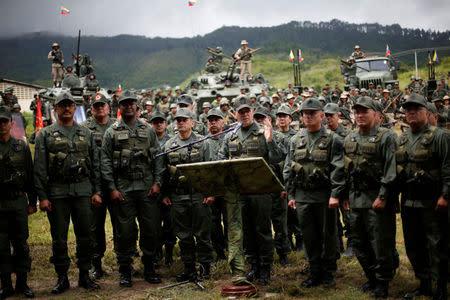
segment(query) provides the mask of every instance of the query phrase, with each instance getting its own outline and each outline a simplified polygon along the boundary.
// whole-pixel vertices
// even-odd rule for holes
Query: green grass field
[[[88,292],[77,287],[77,279],[78,273],[75,263],[75,238],[72,225],[69,232],[69,256],[73,259],[69,274],[72,288],[62,295],[54,296],[49,293],[56,281],[56,275],[49,261],[51,254],[51,239],[48,220],[45,214],[40,211],[29,218],[30,235],[29,240],[31,255],[33,260],[29,283],[36,293],[37,298],[44,299],[198,299],[221,299],[220,292],[222,286],[230,283],[230,276],[226,262],[220,262],[212,268],[212,279],[203,283],[207,288],[206,292],[199,291],[194,285],[190,284],[165,290],[157,290],[157,287],[175,282],[175,275],[181,271],[183,266],[179,258],[179,248],[175,249],[176,258],[173,266],[169,268],[162,266],[157,270],[163,277],[163,284],[153,285],[146,283],[142,277],[143,267],[139,259],[135,259],[134,268],[140,273],[134,279],[134,287],[124,289],[119,287],[118,283],[119,275],[112,243],[112,231],[109,219],[106,224],[107,240],[107,249],[104,260],[105,269],[109,275],[99,281],[102,290],[94,292]],[[337,287],[330,289],[320,287],[309,289],[299,287],[300,282],[307,277],[299,274],[306,265],[305,253],[292,253],[288,256],[294,266],[287,268],[281,267],[277,262],[277,257],[272,268],[272,280],[270,285],[265,287],[257,287],[261,296],[276,299],[371,299],[368,295],[360,292],[357,288],[365,282],[361,268],[356,259],[341,258],[338,262],[338,271],[336,275]],[[397,249],[400,255],[401,264],[391,284],[390,295],[392,299],[400,299],[406,292],[415,288],[418,282],[415,278],[405,252],[400,217],[397,216]],[[254,65],[254,74],[262,72],[275,87],[286,87],[287,80],[292,80],[292,67],[289,63],[257,56]],[[339,70],[338,60],[334,59],[321,60],[315,67],[308,67],[302,75],[304,85],[312,85],[321,86],[326,82],[339,81],[343,87]],[[436,69],[437,74],[445,74],[450,68],[450,57],[443,59],[441,63]],[[402,87],[409,81],[409,76],[413,75],[413,70],[409,68],[400,72],[400,81]],[[420,68],[419,75],[426,78],[426,68]],[[32,132],[32,121],[27,128],[28,137]],[[35,145],[31,145],[32,151]]]

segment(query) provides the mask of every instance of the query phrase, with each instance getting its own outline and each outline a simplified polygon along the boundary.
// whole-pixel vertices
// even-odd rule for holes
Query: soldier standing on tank
[[[336,262],[338,257],[337,250],[337,238],[336,209],[339,205],[339,199],[345,187],[344,164],[342,142],[340,138],[321,124],[324,116],[322,104],[316,99],[312,98],[305,101],[301,104],[302,122],[305,127],[290,139],[288,154],[285,161],[283,174],[285,179],[289,202],[289,206],[297,211],[298,216],[310,267],[310,275],[308,279],[302,282],[302,286],[309,288],[322,284],[326,287],[335,286],[334,273],[337,268]]]
[[[251,54],[247,55],[245,54],[247,54],[251,51],[246,40],[242,40],[241,43],[241,48],[238,49],[233,56],[234,59],[239,59],[240,61],[240,75],[241,83],[244,84],[244,77],[246,67],[248,71],[248,75],[247,79],[248,81],[252,80],[253,75],[252,74],[252,67]],[[246,55],[245,57],[242,56]]]
[[[93,250],[92,263],[93,267],[92,276],[96,279],[100,279],[104,274],[102,267],[102,261],[106,248],[105,226],[106,214],[109,211],[113,232],[113,241],[116,242],[116,216],[112,206],[108,188],[106,182],[102,182],[102,202],[100,206],[92,208],[93,218],[91,226],[91,230],[93,238],[93,242],[92,246]],[[91,130],[95,147],[98,149],[100,155],[104,133],[116,120],[116,119],[109,117],[110,108],[109,107],[108,101],[102,94],[97,93],[93,98],[90,108],[93,117],[91,117],[81,124]],[[100,161],[100,156],[96,159]]]
[[[448,216],[450,177],[450,137],[448,132],[428,124],[428,118],[427,103],[423,96],[417,95],[411,95],[403,105],[406,111],[406,119],[410,128],[399,137],[399,147],[396,153],[398,174],[401,194],[402,220],[406,252],[414,270],[415,275],[420,281],[420,286],[415,290],[406,294],[403,298],[410,299],[415,297],[432,295],[432,279],[437,281],[437,288],[433,299],[442,300],[447,299],[448,259],[449,254],[448,241]]]
[[[52,69],[51,73],[52,75],[53,87],[61,87],[62,79],[63,81],[64,69],[63,70],[64,59],[63,54],[58,43],[54,43],[53,42],[52,47],[53,50],[49,52],[48,57],[49,60],[52,60]]]
[[[186,180],[177,169],[177,164],[200,162],[207,160],[207,146],[203,143],[198,143],[193,145],[191,150],[185,148],[169,153],[166,160],[169,173],[169,178],[162,192],[163,199],[162,201],[164,205],[171,206],[171,212],[175,233],[179,240],[179,244],[181,252],[181,258],[184,264],[184,268],[183,272],[176,276],[178,282],[189,280],[193,281],[197,280],[198,274],[195,265],[195,257],[197,256],[200,267],[200,279],[209,279],[210,273],[210,264],[213,258],[212,253],[211,236],[211,213],[210,206],[214,201],[214,197],[205,197],[186,182]],[[188,108],[178,108],[175,119],[178,130],[177,134],[166,142],[164,151],[170,150],[202,138],[203,137],[193,131],[194,123],[192,111]]]
[[[142,260],[144,267],[144,279],[150,283],[160,283],[161,279],[155,271],[156,253],[158,245],[160,221],[157,199],[162,182],[162,176],[165,170],[162,158],[155,158],[155,154],[161,151],[155,132],[143,121],[137,118],[137,99],[131,92],[125,91],[119,96],[119,107],[122,118],[106,130],[102,146],[102,172],[103,180],[107,183],[111,199],[117,214],[117,233],[116,252],[120,275],[120,286],[128,287],[132,286],[131,275],[131,269],[132,257],[135,251],[135,236],[136,217],[139,223],[140,237],[139,245],[143,253]]]
[[[376,107],[372,99],[366,95],[359,98],[354,107],[358,129],[347,135],[344,142],[345,156],[345,167],[347,178],[347,187],[350,198],[344,197],[344,209],[350,209],[350,227],[352,231],[352,242],[353,250],[368,280],[360,289],[364,292],[371,292],[371,296],[375,298],[386,298],[388,294],[389,281],[391,281],[395,273],[395,219],[394,204],[391,200],[392,187],[396,176],[395,154],[396,148],[396,134],[392,131],[375,125],[376,113]]]
[[[325,119],[326,123],[326,128],[336,133],[337,136],[341,138],[342,143],[350,130],[339,123],[342,114],[341,109],[337,104],[333,103],[329,103],[324,106]],[[353,257],[353,252],[351,244],[351,232],[349,218],[349,211],[344,210],[340,205],[338,212],[337,210],[338,216],[337,220],[338,230],[338,236],[340,244],[339,247],[340,252],[344,252],[343,239],[342,241],[343,236],[347,237],[347,248],[343,254],[344,256],[349,257]],[[343,224],[342,225],[341,220],[340,215],[342,215]]]
[[[40,201],[40,209],[46,212],[49,220],[52,240],[53,255],[50,260],[54,265],[58,278],[56,285],[52,289],[52,294],[59,294],[67,290],[70,286],[67,274],[70,264],[67,246],[67,237],[71,215],[77,244],[76,250],[77,263],[79,270],[79,286],[88,289],[99,289],[99,285],[92,281],[89,276],[89,270],[91,266],[92,250],[90,227],[92,219],[91,205],[98,206],[102,204],[98,149],[95,145],[91,131],[75,122],[73,117],[76,109],[75,102],[70,94],[64,93],[57,97],[55,104],[55,110],[58,116],[58,122],[41,130],[36,139],[34,162],[34,177],[36,190]]]
[[[355,59],[360,59],[365,58],[365,56],[364,52],[362,52],[360,47],[359,45],[355,45],[354,50],[354,52],[350,55]]]
[[[0,204],[0,265],[1,281],[0,298],[4,299],[17,293],[22,294],[28,298],[33,298],[34,294],[27,284],[27,273],[30,272],[31,262],[27,240],[29,235],[28,224],[28,215],[32,214],[36,212],[36,194],[33,182],[33,164],[30,149],[26,143],[11,136],[10,132],[12,125],[12,120],[11,113],[7,107],[0,107],[0,186],[2,193]],[[16,273],[16,287],[13,289],[11,278],[11,273]],[[14,251],[11,257],[11,244]]]
[[[170,216],[170,208],[160,203],[160,212],[162,224],[161,229],[161,239],[160,237],[161,247],[165,245],[165,264],[170,267],[173,263],[173,249],[176,243],[176,237],[174,233],[173,227],[173,223]],[[156,112],[151,115],[150,122],[156,134],[159,143],[162,150],[165,144],[171,137],[166,130],[168,125],[165,115],[160,112]],[[158,249],[162,254],[162,249]]]
[[[233,178],[227,178],[227,188],[225,197],[227,205],[228,223],[228,235],[229,243],[228,252],[229,256],[228,260],[232,274],[232,280],[234,284],[243,284],[246,280],[251,281],[258,279],[261,284],[267,285],[270,280],[270,266],[273,261],[273,241],[270,218],[271,212],[271,201],[270,194],[252,194],[240,195]],[[242,122],[242,127],[238,129],[236,133],[227,133],[219,153],[219,159],[234,159],[246,157],[263,157],[268,164],[275,164],[280,162],[282,158],[281,151],[273,139],[273,130],[270,121],[266,120],[263,126],[255,122],[253,116],[254,111],[250,100],[244,96],[235,100],[235,109],[237,121]],[[244,251],[244,242],[247,260],[251,265],[251,269],[245,278]]]
[[[211,239],[212,245],[216,253],[216,260],[225,260],[226,258],[225,254],[228,244],[228,229],[226,205],[225,198],[223,197],[216,197],[211,207],[212,211],[212,224]],[[208,131],[210,135],[218,134],[222,131],[225,125],[223,113],[217,108],[208,111],[207,120]],[[208,153],[209,160],[217,160],[219,151],[222,143],[224,139],[224,135],[218,135],[203,142],[208,145],[209,155]]]

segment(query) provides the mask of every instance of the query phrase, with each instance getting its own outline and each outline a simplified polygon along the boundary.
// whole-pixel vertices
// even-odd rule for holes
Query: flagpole
[[[415,60],[415,67],[416,79],[418,76],[418,72],[417,57],[417,51],[414,52]]]

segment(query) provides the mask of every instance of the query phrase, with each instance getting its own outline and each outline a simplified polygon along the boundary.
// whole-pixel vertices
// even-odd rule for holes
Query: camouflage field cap
[[[65,100],[69,100],[74,103],[75,103],[75,102],[72,95],[69,93],[64,92],[64,93],[61,94],[57,96],[55,103],[55,105],[57,105],[61,102]]]
[[[188,118],[193,119],[193,115],[190,109],[186,108],[178,108],[176,113],[175,120],[178,118]]]
[[[158,120],[162,120],[167,121],[167,120],[164,114],[158,111],[154,113],[153,112],[150,119],[150,123],[151,122]]]
[[[434,98],[434,100],[433,98],[431,102],[434,103],[439,101],[443,101],[443,99],[441,98]]]
[[[238,111],[244,108],[247,108],[252,109],[252,102],[246,97],[245,96],[238,98],[235,102],[234,107],[236,111]]]
[[[191,105],[193,104],[193,102],[192,98],[188,95],[184,94],[185,95],[181,95],[178,99],[178,104],[182,104]]]
[[[203,109],[207,108],[211,108],[211,103],[209,102],[204,102],[202,106]]]
[[[382,113],[383,113],[383,106],[381,102],[379,101],[373,101],[374,107],[375,107],[375,111]]]
[[[278,109],[276,113],[276,115],[287,115],[291,117],[292,119],[292,110],[290,106],[288,105],[281,105]]]
[[[119,96],[118,102],[119,104],[123,101],[126,100],[130,100],[138,102],[137,101],[137,99],[135,95],[131,92],[127,90],[125,91],[123,91]]]
[[[323,106],[321,102],[316,98],[310,98],[306,100],[301,104],[301,106],[300,111],[309,110],[323,110]]]
[[[325,105],[323,111],[324,109],[324,113],[329,114],[336,114],[340,112],[340,108],[339,108],[338,104],[334,103],[329,103]]]
[[[437,110],[436,106],[432,103],[427,103],[427,108],[428,110],[431,114],[436,115],[438,113]]]
[[[0,106],[0,119],[12,120],[11,119],[11,111],[5,106]]]
[[[208,119],[213,116],[215,116],[223,119],[224,118],[223,114],[220,109],[215,108],[210,110],[209,110],[207,115],[207,119]]]
[[[257,116],[268,117],[270,116],[270,113],[267,108],[266,108],[262,106],[258,106],[255,110],[254,115],[255,118],[257,118]]]
[[[417,105],[422,106],[426,108],[427,107],[427,103],[424,97],[418,94],[414,93],[412,93],[404,103],[401,107],[406,108],[411,105]]]
[[[374,102],[371,97],[365,96],[361,96],[363,97],[359,97],[353,107],[354,108],[361,107],[374,110],[375,111],[377,110],[375,105]]]
[[[366,92],[367,94],[367,89],[363,88],[361,88],[360,92],[363,93],[361,92]]]
[[[229,105],[229,102],[227,98],[224,98],[220,100],[220,106],[227,105]]]
[[[17,109],[15,108],[21,109],[21,106],[17,103],[16,102],[13,106],[13,109]]]
[[[177,104],[173,103],[171,105],[170,103],[169,109],[176,108],[177,108]]]
[[[108,100],[106,98],[103,94],[99,93],[97,93],[93,98],[92,106],[93,105],[97,103],[100,103],[109,104]]]

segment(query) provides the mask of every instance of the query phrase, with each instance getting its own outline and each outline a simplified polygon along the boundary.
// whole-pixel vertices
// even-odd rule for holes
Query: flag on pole
[[[432,65],[433,63],[431,58],[430,51],[428,51],[428,61],[429,65]]]
[[[289,58],[289,62],[290,60],[292,62],[294,59],[294,55],[292,50],[290,50]]]
[[[386,57],[390,56],[390,52],[391,54],[389,46],[387,44],[386,46],[386,51],[385,55]]]
[[[194,6],[196,4],[197,0],[189,0],[188,2],[188,6]]]
[[[437,54],[437,53],[434,49],[433,61],[435,64],[439,64],[439,60]]]
[[[36,125],[36,131],[35,136],[37,136],[37,135],[41,129],[43,129],[44,125],[43,127],[42,110],[42,104],[41,100],[39,96],[37,96],[36,101],[37,99],[36,117],[35,123]]]
[[[70,14],[70,10],[62,6],[61,7],[61,14],[65,15],[69,15]]]
[[[298,52],[299,58],[299,62],[301,63],[304,59],[302,56],[301,50],[299,48]]]

